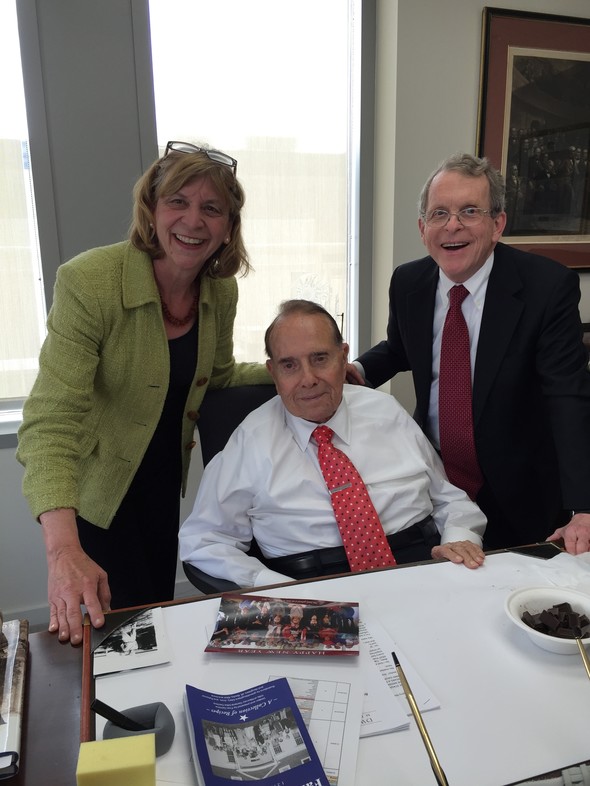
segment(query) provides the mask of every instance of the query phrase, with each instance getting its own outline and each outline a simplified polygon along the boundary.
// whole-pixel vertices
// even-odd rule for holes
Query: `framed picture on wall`
[[[570,267],[590,268],[590,166],[587,159],[590,146],[590,19],[533,13],[486,7],[483,13],[481,79],[477,148],[478,154],[487,156],[506,178],[507,218],[504,240],[511,245],[551,257]]]

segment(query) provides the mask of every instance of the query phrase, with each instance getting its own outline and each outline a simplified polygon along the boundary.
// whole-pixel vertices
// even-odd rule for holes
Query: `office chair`
[[[234,430],[250,412],[276,395],[276,387],[272,384],[252,385],[207,390],[200,409],[198,426],[204,467],[224,447]],[[211,576],[188,562],[183,562],[183,569],[188,580],[199,590],[205,594],[213,594],[240,589],[236,584],[228,580]],[[258,545],[253,539],[248,555],[263,558]]]

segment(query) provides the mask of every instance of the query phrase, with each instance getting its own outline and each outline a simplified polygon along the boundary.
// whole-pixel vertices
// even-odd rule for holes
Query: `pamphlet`
[[[365,687],[363,707],[361,719],[360,738],[409,729],[409,720],[404,707],[393,693],[386,688],[383,677],[373,660],[369,658],[365,672]]]
[[[411,716],[411,710],[407,700],[398,674],[390,654],[395,651],[404,664],[404,671],[412,689],[418,707],[421,712],[440,708],[440,702],[428,687],[402,652],[401,647],[389,635],[380,623],[375,619],[371,618],[366,624],[362,623],[359,628],[359,634],[363,645],[367,647],[374,664],[379,670],[385,685],[389,687],[391,692],[401,704],[407,716]]]
[[[359,608],[357,602],[344,603],[318,600],[290,599],[238,594],[225,594],[221,599],[215,627],[205,651],[243,653],[322,656],[329,655],[359,655]]]
[[[287,680],[280,678],[237,693],[226,695],[214,694],[186,684],[185,706],[194,764],[199,786],[228,786],[238,781],[245,782],[255,781],[262,786],[330,786]]]
[[[308,730],[325,772],[331,785],[341,784],[345,782],[345,775],[355,771],[359,732],[359,713],[354,711],[353,684],[338,680],[315,679],[311,677],[286,677],[303,720]],[[270,675],[270,681],[280,677]]]

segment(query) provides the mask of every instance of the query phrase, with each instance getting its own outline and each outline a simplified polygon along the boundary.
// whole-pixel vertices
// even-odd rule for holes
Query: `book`
[[[238,781],[255,781],[261,786],[330,786],[286,678],[280,678],[233,694],[225,695],[211,693],[186,684],[184,700],[194,765],[199,786],[228,786]]]
[[[215,628],[205,649],[206,652],[226,652],[243,653],[323,656],[328,655],[359,655],[359,607],[357,602],[336,602],[319,600],[278,598],[227,593],[221,598]]]
[[[0,780],[18,774],[24,700],[29,624],[27,620],[14,620],[3,623],[0,628]]]

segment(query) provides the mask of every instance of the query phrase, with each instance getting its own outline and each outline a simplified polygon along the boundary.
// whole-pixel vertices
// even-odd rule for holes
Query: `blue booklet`
[[[186,685],[185,706],[194,764],[199,786],[228,786],[235,783],[256,781],[259,786],[330,786],[294,698],[287,679],[279,678],[237,693],[227,695],[215,694]]]

